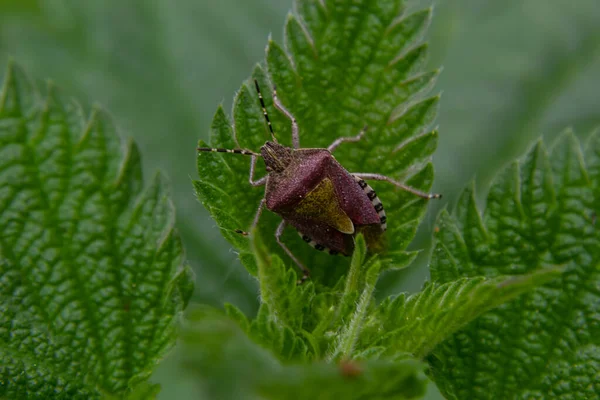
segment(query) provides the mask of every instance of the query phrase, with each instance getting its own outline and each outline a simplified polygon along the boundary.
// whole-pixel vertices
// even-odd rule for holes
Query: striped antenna
[[[253,152],[248,150],[242,149],[234,149],[214,148],[202,147],[198,147],[197,150],[199,152],[211,152],[230,153],[246,155],[257,156],[261,157],[261,154]]]
[[[269,118],[263,98],[260,89],[258,82],[256,79],[254,79],[255,87],[259,97],[263,113],[264,116],[270,131],[273,141],[277,143],[274,130],[273,130],[271,122]]]

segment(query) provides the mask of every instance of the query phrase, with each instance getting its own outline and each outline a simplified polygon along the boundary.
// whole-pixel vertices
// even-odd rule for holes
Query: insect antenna
[[[254,80],[255,86],[261,105],[263,113],[264,116],[270,131],[273,141],[277,143],[274,130],[273,130],[271,122],[269,118],[263,98],[260,89],[258,82],[255,78]]]
[[[197,150],[199,152],[211,152],[230,153],[246,155],[255,156],[261,157],[261,154],[253,152],[249,150],[241,149],[232,149],[216,148],[202,147],[198,147]]]

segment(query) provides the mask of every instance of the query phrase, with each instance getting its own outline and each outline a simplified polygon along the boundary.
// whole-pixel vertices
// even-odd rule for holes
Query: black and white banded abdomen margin
[[[297,231],[300,236],[301,236],[302,240],[309,244],[312,247],[319,251],[324,251],[330,254],[331,255],[336,255],[340,254],[338,251],[332,250],[325,246],[316,242],[316,241],[309,236],[299,231]]]
[[[379,217],[382,231],[386,231],[387,227],[387,219],[385,211],[382,203],[378,197],[376,193],[362,178],[354,176],[354,178],[358,184],[362,189],[372,203],[376,212],[377,212]]]

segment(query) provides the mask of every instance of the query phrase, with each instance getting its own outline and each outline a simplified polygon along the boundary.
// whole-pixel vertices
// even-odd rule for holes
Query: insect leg
[[[262,198],[260,202],[254,218],[252,223],[248,232],[237,229],[236,228],[236,233],[238,233],[244,236],[248,236],[250,231],[251,232],[255,229],[257,225],[265,205],[265,198]]]
[[[230,153],[235,154],[250,155],[254,157],[259,157],[262,155],[252,151],[244,149],[232,149],[216,148],[202,147],[198,147],[197,150],[199,152],[209,152]]]
[[[299,134],[299,130],[296,119],[291,112],[286,109],[280,101],[277,95],[276,89],[274,87],[273,94],[273,98],[274,106],[280,111],[289,119],[291,120],[292,139],[293,147],[296,148],[300,148]]]
[[[300,262],[288,248],[281,240],[281,236],[287,224],[285,221],[282,221],[278,227],[275,234],[276,239],[278,243],[282,248],[294,262],[297,266],[303,273],[303,277],[296,283],[301,284],[308,279],[310,275],[310,271]]]
[[[354,176],[365,179],[370,180],[386,181],[404,190],[417,196],[426,199],[442,198],[442,194],[430,194],[411,187],[395,180],[391,178],[380,174],[370,173],[352,173]]]
[[[256,164],[257,157],[256,156],[252,156],[251,158],[251,162],[249,179],[249,183],[253,186],[261,186],[265,184],[267,179],[267,175],[257,180],[254,180],[254,175]]]
[[[345,142],[356,142],[360,141],[366,132],[367,130],[367,126],[365,125],[358,135],[351,137],[342,137],[335,140],[327,149],[331,152],[332,152],[341,144]]]

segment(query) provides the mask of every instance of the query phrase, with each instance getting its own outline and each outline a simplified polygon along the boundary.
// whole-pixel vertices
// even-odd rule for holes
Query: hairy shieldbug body
[[[354,248],[354,237],[359,231],[376,235],[385,232],[387,225],[386,215],[382,204],[375,192],[364,180],[386,181],[423,199],[442,198],[437,194],[429,194],[410,187],[389,177],[374,173],[350,173],[333,157],[332,152],[343,142],[357,142],[366,134],[366,125],[357,136],[339,138],[326,148],[300,148],[298,126],[295,118],[278,99],[276,89],[273,90],[273,102],[275,107],[291,121],[292,139],[293,147],[287,147],[278,143],[267,112],[258,83],[255,79],[255,85],[265,119],[270,131],[272,140],[265,143],[258,153],[246,149],[196,148],[200,152],[224,152],[251,156],[249,183],[253,186],[261,186],[266,185],[264,197],[260,202],[251,226],[250,231],[257,225],[264,207],[282,217],[282,221],[275,232],[277,242],[303,273],[301,283],[309,277],[310,271],[302,264],[282,241],[281,237],[286,226],[290,225],[296,229],[304,241],[319,251],[326,251],[330,254],[350,255]],[[254,181],[254,173],[258,157],[263,159],[268,175]],[[248,234],[240,229],[239,233]]]

